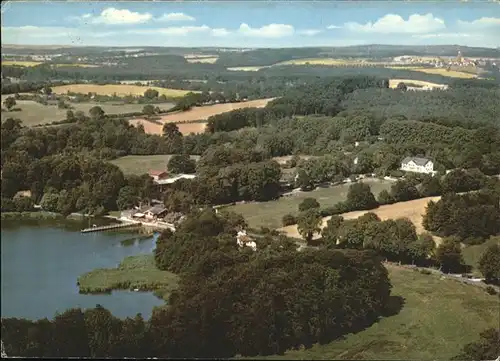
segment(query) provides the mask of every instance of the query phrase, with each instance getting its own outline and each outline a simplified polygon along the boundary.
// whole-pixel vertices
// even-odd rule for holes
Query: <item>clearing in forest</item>
[[[173,155],[128,155],[109,161],[113,164],[119,167],[124,174],[129,175],[129,174],[140,175],[147,174],[151,170],[166,170],[168,162]],[[196,156],[192,155],[190,159],[198,160],[200,156]]]
[[[108,84],[104,85],[88,84],[73,84],[69,85],[57,86],[52,88],[53,92],[57,94],[66,94],[69,90],[69,92],[86,94],[93,93],[100,95],[111,95],[115,94],[119,96],[133,95],[138,96],[138,95],[142,96],[147,89],[157,90],[160,95],[164,95],[168,97],[181,97],[188,93],[188,90],[174,89],[155,87],[124,84]]]
[[[292,226],[281,228],[282,224],[282,217],[286,214],[298,215],[298,205],[306,198],[314,198],[320,203],[321,207],[325,207],[332,206],[341,201],[346,201],[349,184],[344,184],[336,186],[321,188],[308,192],[299,192],[284,196],[276,200],[264,202],[252,202],[237,204],[232,206],[228,206],[227,209],[243,215],[251,228],[269,227],[273,229],[278,228],[281,230],[288,230],[290,237],[301,238],[297,235],[293,235]],[[389,190],[393,182],[389,181],[374,179],[364,179],[363,183],[369,184],[373,193],[376,194],[383,190]],[[295,225],[295,234],[297,232]]]

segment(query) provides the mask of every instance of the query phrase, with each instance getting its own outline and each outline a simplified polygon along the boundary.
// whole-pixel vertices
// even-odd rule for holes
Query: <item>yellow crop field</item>
[[[315,65],[333,65],[356,64],[360,64],[360,61],[356,61],[343,59],[325,58],[306,58],[302,59],[296,59],[282,62],[275,64],[275,66],[282,65],[308,65],[306,64]]]
[[[419,80],[405,79],[390,79],[389,82],[389,87],[392,88],[396,88],[398,84],[402,82],[406,84],[412,83],[413,84],[419,85],[423,87],[427,87],[436,88],[446,89],[448,86],[444,84],[441,84],[423,81]]]
[[[231,67],[227,68],[227,70],[232,71],[257,71],[261,69],[269,67],[270,66],[244,66],[242,67]]]
[[[450,77],[468,79],[477,77],[477,75],[471,73],[453,70],[448,70],[444,68],[430,68],[414,67],[411,66],[407,67],[388,67],[394,69],[401,69],[420,72],[428,74],[432,74]]]
[[[29,67],[33,67],[42,64],[42,62],[30,61],[3,61],[2,60],[1,65],[6,66],[16,66]]]
[[[143,95],[147,89],[152,89],[157,90],[160,95],[164,95],[168,97],[180,97],[190,92],[186,90],[163,88],[157,87],[143,86],[124,84],[117,85],[113,84],[102,85],[88,84],[72,84],[70,85],[57,86],[52,88],[53,92],[57,94],[64,94],[68,92],[87,94],[88,93],[95,93],[99,95],[111,95],[115,93],[119,96],[134,95]]]
[[[219,57],[198,57],[194,58],[194,57],[192,58],[186,58],[187,62],[190,63],[208,63],[212,64],[216,62],[218,58]]]

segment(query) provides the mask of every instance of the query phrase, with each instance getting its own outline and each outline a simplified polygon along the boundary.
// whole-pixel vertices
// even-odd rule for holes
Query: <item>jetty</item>
[[[118,229],[136,227],[143,225],[139,222],[133,222],[135,223],[130,222],[132,223],[122,223],[103,226],[96,226],[88,228],[82,229],[81,232],[82,233],[98,232],[103,231]]]

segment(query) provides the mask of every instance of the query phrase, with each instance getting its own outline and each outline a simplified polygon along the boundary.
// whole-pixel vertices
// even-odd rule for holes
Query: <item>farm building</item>
[[[166,179],[168,176],[167,172],[166,171],[156,170],[150,170],[148,173],[149,176],[152,177],[155,182],[158,181]]]
[[[420,173],[433,174],[435,173],[434,168],[434,163],[430,160],[426,158],[414,157],[407,157],[402,160],[401,166],[401,170],[411,172]]]

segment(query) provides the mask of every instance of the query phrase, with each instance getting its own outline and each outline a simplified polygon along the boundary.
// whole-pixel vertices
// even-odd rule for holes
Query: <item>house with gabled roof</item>
[[[433,161],[427,158],[417,157],[407,157],[402,160],[401,165],[401,170],[409,172],[432,174],[435,173],[434,169],[434,165]]]

